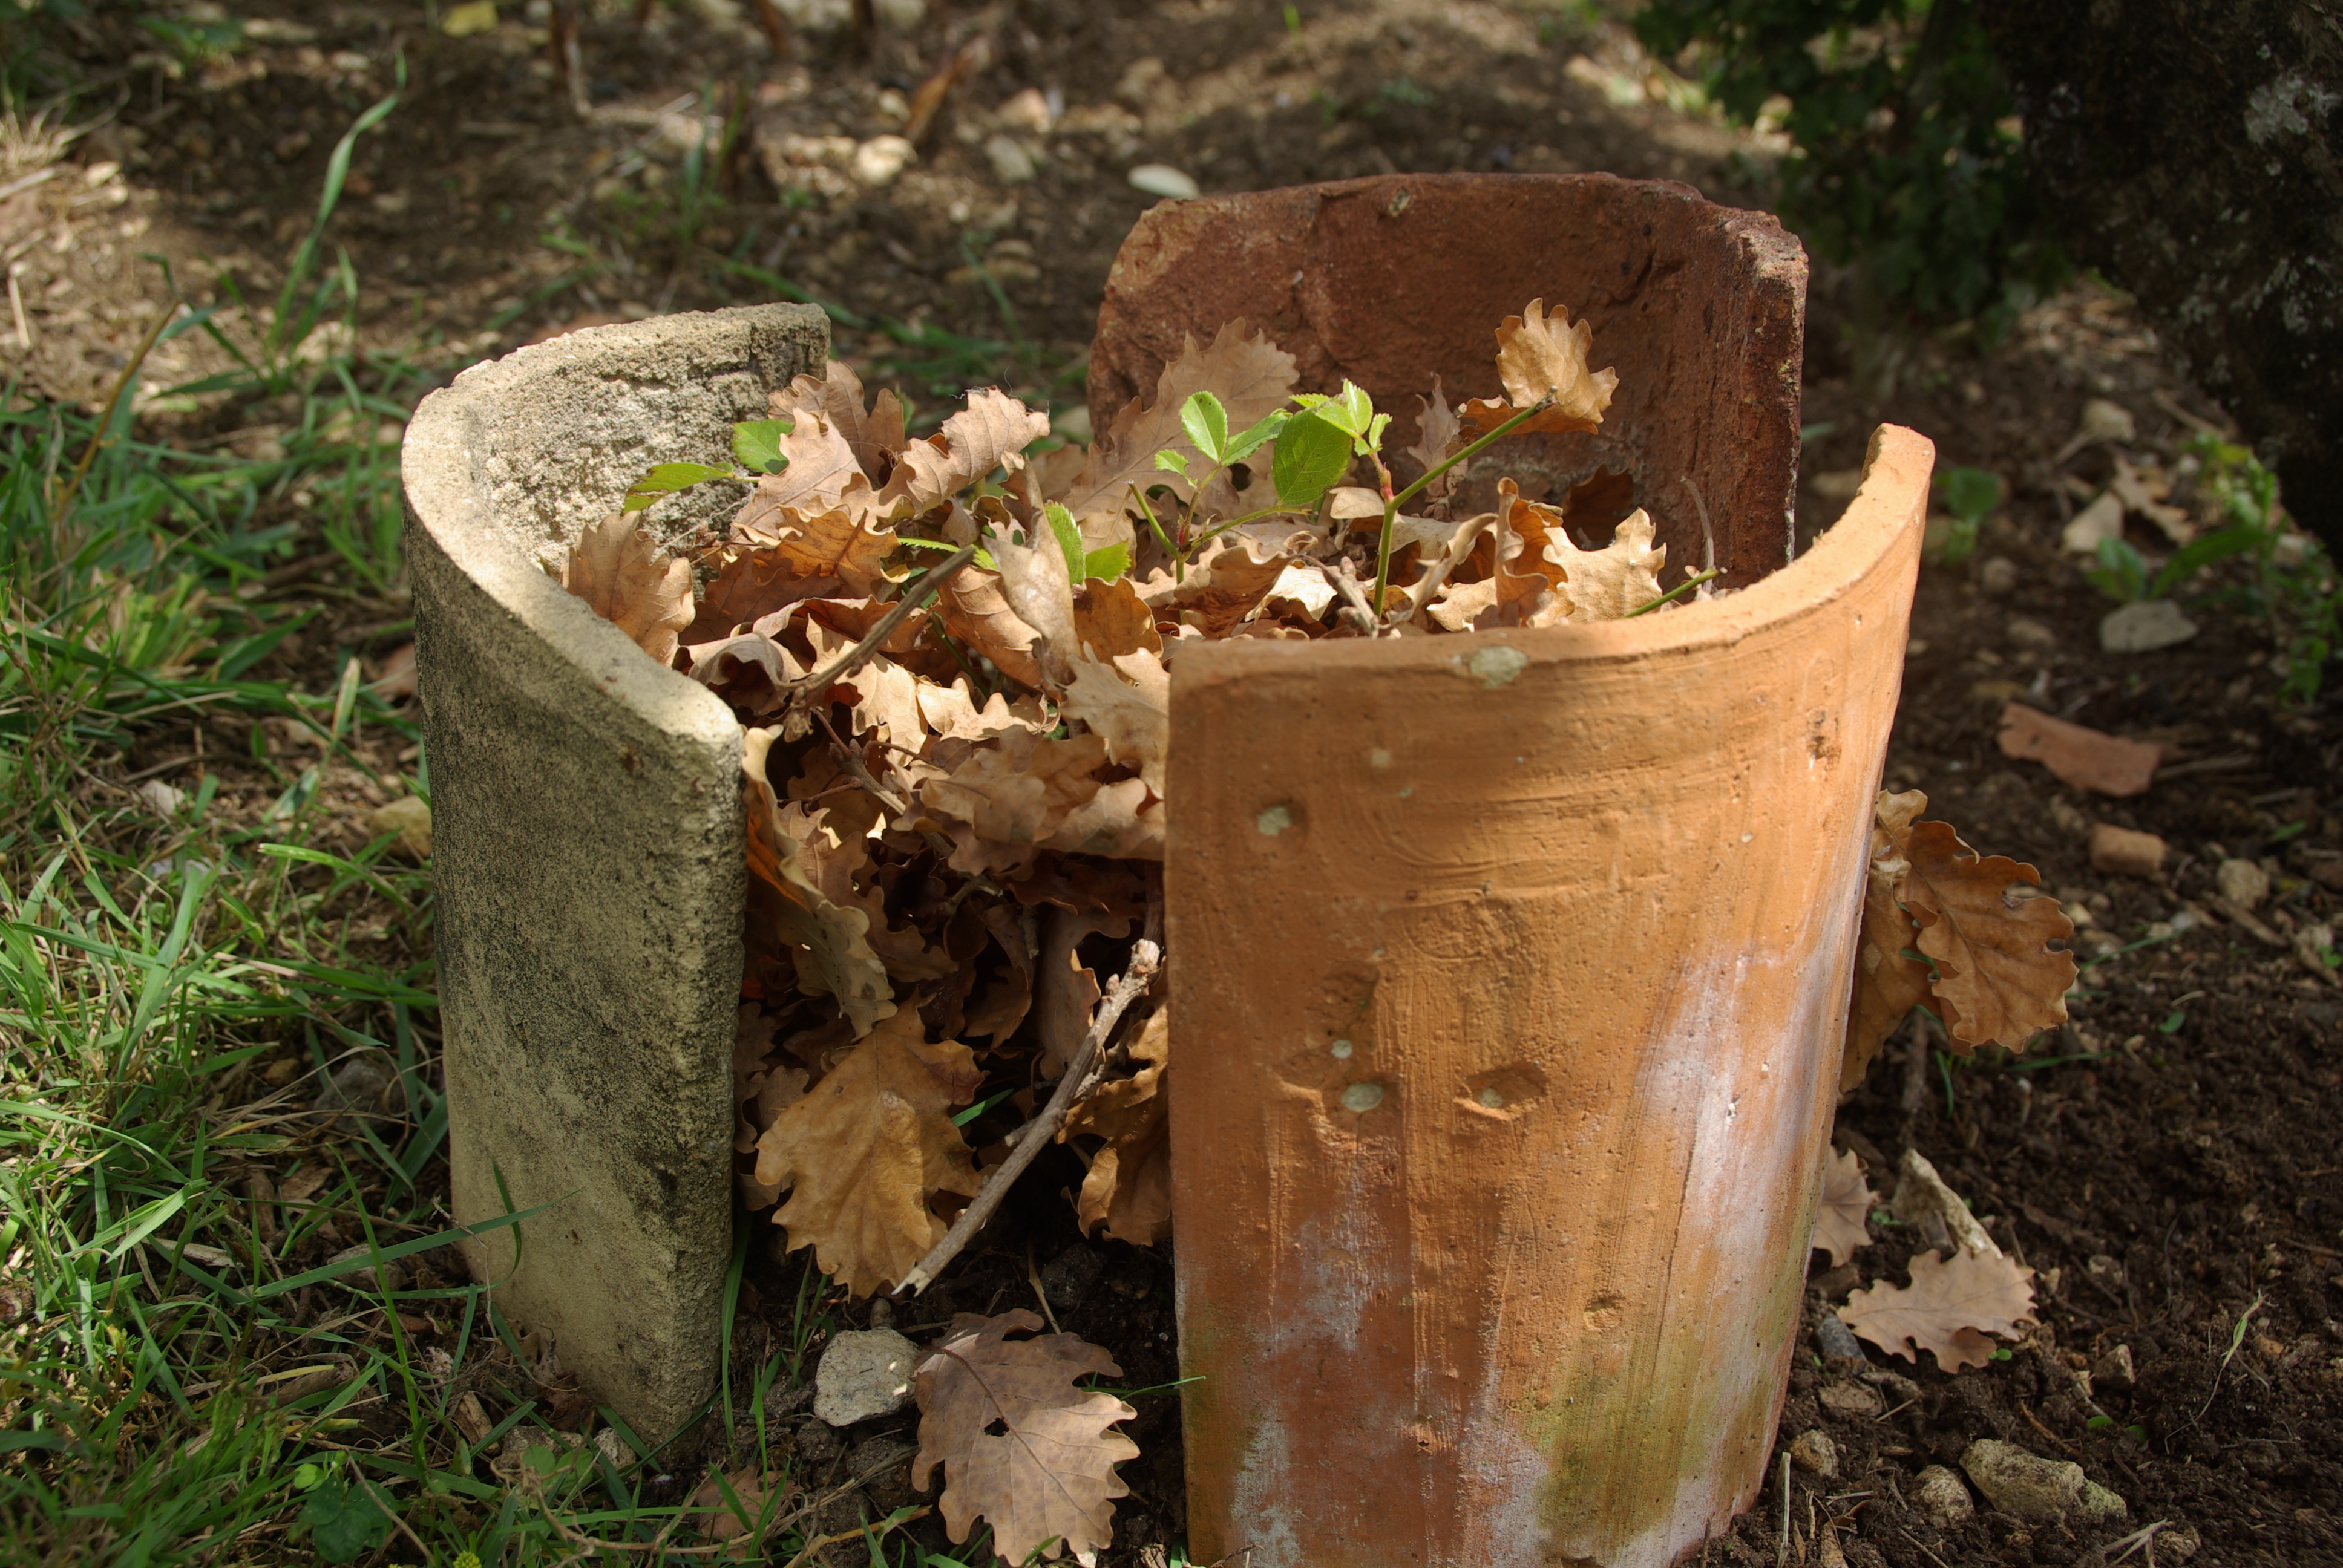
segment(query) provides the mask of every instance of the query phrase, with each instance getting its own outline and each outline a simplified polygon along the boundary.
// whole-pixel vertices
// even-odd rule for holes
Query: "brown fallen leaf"
[[[982,654],[1011,679],[1030,689],[1040,689],[1044,684],[1041,667],[1031,649],[1041,635],[1011,608],[1000,574],[970,568],[960,572],[941,588],[935,603],[948,632],[976,652]]]
[[[816,410],[803,409],[794,417],[793,429],[779,438],[778,447],[788,466],[779,473],[762,477],[733,520],[729,534],[736,544],[769,543],[777,533],[783,512],[815,514],[842,508],[862,517],[877,509],[876,496],[851,447],[835,425]]]
[[[1598,428],[1618,382],[1616,370],[1592,371],[1589,367],[1593,333],[1587,321],[1569,322],[1567,308],[1558,305],[1550,317],[1544,314],[1543,299],[1531,301],[1521,317],[1507,317],[1496,332],[1498,370],[1507,400],[1473,399],[1459,409],[1462,419],[1478,434],[1484,434],[1553,393],[1555,405],[1517,428],[1521,432],[1584,432]]]
[[[1093,658],[1111,660],[1121,655],[1144,650],[1161,656],[1163,647],[1151,608],[1142,600],[1128,577],[1111,579],[1092,579],[1074,595],[1073,632],[1081,649]]]
[[[782,707],[789,684],[806,673],[788,649],[759,633],[750,631],[685,648],[691,678],[709,687],[740,713],[753,717],[768,716]]]
[[[1097,932],[1120,940],[1131,932],[1127,919],[1053,910],[1045,913],[1033,996],[1037,1031],[1042,1050],[1041,1076],[1054,1081],[1071,1064],[1102,993],[1095,971],[1083,964],[1077,950],[1081,940]]]
[[[910,442],[900,453],[888,482],[880,493],[880,502],[905,516],[927,511],[1002,466],[1012,472],[1024,466],[1024,447],[1050,433],[1049,417],[992,387],[970,392],[963,409],[946,419],[940,430],[924,440]]]
[[[748,729],[744,736],[743,769],[748,829],[750,921],[773,933],[789,952],[800,987],[811,994],[831,996],[860,1036],[897,1010],[888,970],[868,940],[870,919],[862,909],[841,906],[823,894],[799,861],[813,828],[802,807],[780,808],[766,775],[767,758],[780,730],[769,728]]]
[[[1165,1080],[1168,1060],[1168,1011],[1160,1008],[1147,1021],[1128,1052],[1141,1069],[1131,1078],[1111,1080],[1075,1106],[1057,1138],[1061,1143],[1077,1135],[1096,1135],[1108,1141],[1093,1157],[1076,1202],[1081,1228],[1086,1235],[1103,1225],[1111,1236],[1138,1245],[1152,1245],[1171,1236],[1172,1223],[1168,1101]]]
[[[1861,1162],[1852,1151],[1826,1156],[1811,1246],[1826,1251],[1834,1267],[1844,1263],[1855,1251],[1871,1244],[1866,1221],[1875,1199],[1864,1179]]]
[[[1070,675],[1072,654],[1077,650],[1071,584],[1065,553],[1054,539],[1045,538],[1033,549],[1004,538],[995,538],[992,548],[998,561],[1005,603],[1015,618],[1040,635],[1031,651],[1051,688],[1061,687]]]
[[[1153,793],[1163,795],[1170,742],[1170,678],[1158,655],[1142,650],[1121,655],[1108,664],[1086,658],[1075,660],[1060,710],[1066,718],[1078,720],[1105,740],[1110,759],[1136,770]]]
[[[909,1274],[947,1228],[928,1205],[940,1191],[973,1196],[980,1181],[949,1109],[971,1101],[983,1078],[968,1047],[957,1041],[927,1042],[918,1012],[906,1009],[885,1020],[777,1118],[759,1141],[756,1180],[790,1193],[773,1219],[787,1231],[789,1250],[813,1245],[820,1267],[860,1297],[891,1286]]]
[[[2070,939],[2075,928],[2055,898],[2010,900],[2006,895],[2014,883],[2040,884],[2035,868],[2003,857],[1978,857],[1945,822],[1923,821],[1913,824],[1906,847],[1911,867],[1903,882],[1903,902],[1921,927],[1917,950],[1936,964],[1934,993],[1945,1005],[1942,1014],[1955,1048],[1993,1043],[2021,1051],[2037,1031],[2062,1024],[2067,1017],[2065,997],[2078,971],[2072,953],[2049,950],[2047,942]]]
[[[1547,533],[1546,558],[1561,566],[1565,575],[1573,623],[1619,619],[1649,605],[1661,596],[1658,574],[1666,567],[1666,548],[1653,545],[1654,527],[1647,514],[1639,508],[1617,525],[1612,543],[1599,551],[1577,550],[1564,529],[1555,527]]]
[[[772,416],[794,418],[808,409],[824,417],[844,440],[862,472],[875,487],[887,480],[896,456],[906,447],[905,417],[901,403],[892,389],[883,390],[865,411],[863,385],[850,366],[841,359],[831,358],[821,378],[801,374],[769,399]]]
[[[763,1557],[761,1543],[771,1528],[789,1513],[787,1504],[795,1490],[785,1471],[760,1472],[753,1466],[721,1475],[712,1473],[693,1493],[684,1511],[689,1521],[708,1541],[729,1543],[722,1555],[729,1561]]]
[[[1921,1350],[1935,1353],[1940,1369],[1947,1372],[1989,1363],[1995,1346],[1986,1334],[2013,1335],[2018,1327],[2034,1322],[2033,1269],[2022,1267],[2007,1257],[1957,1251],[1949,1261],[1931,1250],[1916,1254],[1910,1263],[1911,1285],[1902,1288],[1882,1282],[1853,1294],[1836,1315],[1855,1333],[1895,1355],[1916,1362]]]
[[[1153,401],[1143,407],[1136,400],[1116,416],[1108,430],[1091,448],[1087,462],[1061,499],[1078,520],[1103,513],[1121,518],[1130,487],[1167,486],[1184,499],[1194,494],[1192,481],[1155,467],[1155,452],[1168,448],[1187,457],[1190,474],[1200,476],[1208,465],[1187,437],[1181,417],[1182,405],[1192,393],[1209,390],[1222,402],[1230,431],[1243,431],[1285,404],[1294,389],[1295,359],[1238,319],[1223,326],[1209,345],[1200,347],[1192,337],[1160,375]]]
[[[866,515],[842,507],[817,512],[787,506],[769,515],[769,542],[761,553],[777,563],[791,578],[815,584],[835,581],[843,585],[845,592],[858,598],[870,596],[889,581],[884,562],[900,542],[891,528],[869,526]]]
[[[1997,741],[2001,752],[2011,758],[2042,762],[2057,779],[2075,787],[2117,798],[2140,795],[2149,789],[2161,757],[2161,749],[2149,743],[2126,739],[2049,716],[2024,704],[2011,701],[2003,709]]]
[[[1427,473],[1465,445],[1457,414],[1445,398],[1438,376],[1434,376],[1431,396],[1420,397],[1417,439],[1403,453],[1416,463],[1418,474]],[[1459,472],[1453,468],[1430,483],[1421,493],[1426,507],[1433,507],[1445,498],[1453,488]]]
[[[965,1542],[979,1515],[990,1523],[995,1553],[1013,1564],[1067,1553],[1086,1561],[1112,1541],[1112,1500],[1129,1493],[1113,1466],[1140,1453],[1136,1444],[1111,1428],[1137,1412],[1112,1394],[1078,1388],[1079,1376],[1119,1377],[1121,1371],[1107,1352],[1065,1333],[1011,1340],[1007,1335],[1039,1331],[1042,1320],[1030,1312],[1013,1311],[990,1319],[963,1313],[915,1373],[920,1447],[912,1465],[912,1485],[925,1491],[940,1463],[947,1478],[939,1503],[952,1543]]]
[[[583,532],[558,574],[560,585],[622,630],[662,666],[673,662],[682,631],[694,618],[690,565],[683,558],[668,556],[641,528],[639,513],[618,514]]]
[[[1843,1050],[1840,1091],[1846,1094],[1858,1084],[1885,1041],[1927,993],[1932,977],[1930,965],[1916,956],[1918,927],[1898,900],[1909,866],[1906,852],[1914,817],[1926,806],[1926,797],[1918,790],[1897,794],[1882,791],[1876,802],[1852,994]]]

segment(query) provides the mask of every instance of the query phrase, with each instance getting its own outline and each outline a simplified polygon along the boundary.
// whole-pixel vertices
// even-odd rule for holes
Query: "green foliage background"
[[[2025,174],[2015,100],[1969,0],[1651,0],[1634,20],[1640,40],[1659,57],[1689,63],[1721,108],[1745,125],[1770,109],[1795,146],[1781,166],[1780,214],[1822,257],[1857,267],[1864,313],[1880,326],[1900,318],[1934,322],[1976,319],[1988,339],[2069,272],[2065,256],[2046,237]]]

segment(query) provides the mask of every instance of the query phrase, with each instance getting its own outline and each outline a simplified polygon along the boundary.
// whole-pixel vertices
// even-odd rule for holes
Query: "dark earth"
[[[2110,937],[2084,951],[2165,937],[2088,969],[2071,1025],[2023,1059],[1938,1059],[1934,1036],[1906,1029],[1839,1112],[1838,1137],[1885,1190],[1906,1147],[1924,1152],[2036,1280],[2041,1324],[1989,1367],[1952,1376],[1869,1351],[1863,1365],[1825,1365],[1812,1337],[1800,1346],[1782,1440],[1820,1427],[1839,1449],[1835,1478],[1792,1474],[1790,1561],[1907,1567],[2114,1562],[2105,1544],[2162,1520],[2153,1560],[2215,1564],[2343,1563],[2343,1070],[2335,1059],[2343,989],[2234,922],[2172,920],[2207,898],[2221,859],[2263,859],[2277,890],[2261,920],[2284,929],[2334,918],[2343,803],[2328,793],[2343,731],[2328,700],[2282,707],[2270,623],[2229,603],[2243,579],[2217,568],[2183,590],[2202,634],[2157,654],[2101,653],[2098,597],[2058,547],[2066,476],[2104,481],[2106,448],[2053,460],[2091,397],[2133,412],[2135,459],[2164,458],[2220,412],[2172,374],[2125,297],[2088,283],[2028,314],[2007,341],[1987,348],[1959,334],[1857,339],[1841,276],[1817,267],[1807,330],[1804,530],[1827,526],[1875,424],[1894,419],[1930,435],[1941,462],[1991,469],[2009,498],[1967,562],[1924,571],[1888,787],[1916,788],[1981,850],[2020,857]],[[344,127],[407,73],[398,108],[360,144],[331,236],[361,280],[356,334],[384,388],[407,401],[467,363],[573,324],[774,297],[776,280],[837,306],[839,350],[934,418],[961,387],[992,381],[1051,400],[1063,428],[1080,430],[1081,367],[1109,260],[1146,196],[1124,171],[1162,162],[1216,192],[1396,170],[1599,170],[1687,181],[1719,201],[1761,206],[1776,144],[1714,121],[1598,7],[1405,1],[1293,8],[1126,0],[1007,0],[886,21],[870,40],[801,26],[792,60],[776,63],[750,23],[661,10],[641,35],[615,5],[587,25],[588,120],[571,117],[520,5],[489,34],[448,39],[390,0],[276,5],[235,54],[180,65],[148,34],[105,15],[63,34],[83,86],[68,175],[0,200],[0,231],[35,347],[5,338],[18,393],[99,400],[167,292],[155,254],[195,299],[272,297]],[[1156,1563],[1182,1536],[1171,1253],[1079,1238],[1062,1191],[1080,1184],[1072,1155],[1053,1151],[983,1245],[898,1319],[917,1338],[958,1312],[1037,1309],[1116,1354],[1139,1412],[1111,1563]],[[2069,1531],[1990,1513],[1943,1528],[1916,1506],[1916,1475],[1986,1436],[2080,1464],[2128,1503],[2129,1524]],[[2081,723],[2166,746],[2165,779],[2130,801],[2086,796],[1995,749],[1996,714],[2018,695]],[[277,593],[327,606],[280,670],[323,688],[347,650],[378,658],[400,642],[405,604],[292,558]],[[864,1473],[910,1445],[907,1417],[831,1435],[798,1394],[772,1425],[820,1473]],[[854,150],[903,127],[919,85],[955,55],[970,62],[914,160],[884,187],[857,180]],[[284,407],[193,399],[148,409],[184,445],[249,447],[283,437]],[[1882,1214],[1848,1269],[1815,1255],[1809,1322],[1859,1284],[1901,1280],[1915,1238]],[[759,1251],[741,1365],[799,1332],[799,1267]],[[2159,880],[2094,872],[2085,846],[2090,819],[2155,830],[2174,847]],[[1775,1563],[1784,1523],[1772,1463],[1765,1495],[1702,1562]],[[217,368],[217,353],[193,334],[165,347],[150,387]],[[896,1468],[864,1489],[872,1516],[915,1500]],[[831,1298],[803,1322],[860,1327],[870,1305]],[[2077,1380],[2125,1346],[2134,1375]],[[127,760],[137,770],[184,745],[184,730]]]

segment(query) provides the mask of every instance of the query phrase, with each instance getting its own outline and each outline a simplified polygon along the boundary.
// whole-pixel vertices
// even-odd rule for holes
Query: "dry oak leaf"
[[[1895,1355],[1917,1362],[1919,1351],[1932,1352],[1946,1372],[1988,1364],[1995,1348],[1986,1332],[2009,1335],[2034,1320],[2033,1271],[2005,1256],[1988,1256],[1958,1250],[1948,1262],[1934,1250],[1915,1254],[1910,1264],[1911,1285],[1902,1288],[1882,1282],[1854,1293],[1836,1314],[1852,1332]]]
[[[746,730],[743,759],[751,919],[767,926],[790,951],[801,987],[814,995],[830,994],[860,1036],[896,1010],[888,970],[869,940],[870,919],[863,910],[841,906],[822,892],[799,861],[811,822],[795,805],[788,817],[779,806],[766,774],[767,754],[781,732],[777,727]]]
[[[1108,659],[1143,649],[1160,656],[1163,646],[1151,608],[1142,600],[1129,578],[1093,578],[1074,597],[1073,632],[1079,646],[1092,658]]]
[[[1001,467],[1013,473],[1025,465],[1024,448],[1050,432],[1049,417],[993,387],[970,391],[963,409],[946,419],[940,430],[924,440],[912,442],[903,449],[880,496],[881,503],[912,516],[929,510]]]
[[[1117,656],[1109,665],[1088,658],[1077,659],[1060,710],[1065,717],[1079,720],[1106,741],[1108,756],[1116,762],[1135,769],[1155,795],[1163,796],[1170,739],[1169,677],[1158,655],[1141,651]]]
[[[1459,410],[1463,421],[1483,434],[1553,393],[1555,405],[1517,428],[1519,433],[1593,431],[1599,427],[1619,381],[1615,369],[1589,370],[1593,332],[1585,320],[1570,323],[1566,307],[1557,306],[1551,317],[1544,314],[1543,300],[1532,300],[1520,317],[1507,317],[1495,334],[1498,345],[1497,367],[1508,401],[1473,399]]]
[[[1903,902],[1920,925],[1917,950],[1937,965],[1934,992],[1946,1004],[1945,1023],[1956,1049],[1991,1043],[2021,1051],[2036,1033],[2066,1021],[2066,994],[2075,982],[2077,968],[2071,952],[2052,950],[2046,943],[2071,938],[2075,928],[2056,899],[2032,898],[2013,904],[2005,895],[2014,883],[2040,884],[2035,868],[2003,857],[1979,858],[1945,822],[1914,822],[1905,848],[1912,868],[1903,880]]]
[[[1428,472],[1466,445],[1456,413],[1445,398],[1438,376],[1434,375],[1433,395],[1421,398],[1417,438],[1403,453],[1417,464],[1419,473]],[[1459,477],[1459,471],[1453,468],[1430,484],[1421,492],[1427,505],[1434,505],[1446,497]]]
[[[2050,716],[2025,704],[2010,701],[2002,712],[1996,742],[2003,754],[2015,759],[2040,761],[2055,777],[2073,786],[2121,799],[2147,792],[2164,754],[2157,745],[2121,738]]]
[[[1071,673],[1071,658],[1077,648],[1071,585],[1065,554],[1054,539],[1044,538],[1034,549],[998,537],[991,546],[999,565],[1005,604],[1016,618],[1039,634],[1039,643],[1031,651],[1052,687],[1063,684]]]
[[[1921,791],[1882,792],[1876,799],[1854,980],[1842,1056],[1841,1093],[1857,1086],[1887,1037],[1926,995],[1931,979],[1930,966],[1913,955],[1919,928],[1899,902],[1903,880],[1910,866],[1905,855],[1913,820],[1927,803]]]
[[[738,544],[769,543],[777,535],[784,512],[821,512],[843,507],[860,516],[875,508],[876,498],[850,446],[834,425],[818,413],[807,409],[795,417],[793,430],[779,437],[778,447],[788,465],[781,472],[761,477],[731,523],[730,537]]]
[[[719,555],[716,573],[702,596],[695,618],[681,638],[687,647],[719,640],[796,605],[843,590],[844,583],[801,577],[781,553],[767,548],[731,548]]]
[[[684,1513],[694,1528],[711,1542],[729,1543],[723,1557],[739,1560],[764,1557],[763,1539],[789,1513],[786,1505],[795,1491],[785,1470],[760,1472],[753,1466],[724,1475],[722,1483],[712,1473],[692,1494]]]
[[[1081,940],[1096,932],[1119,940],[1130,934],[1130,921],[1122,918],[1051,909],[1045,915],[1034,999],[1038,1037],[1042,1049],[1041,1077],[1054,1081],[1069,1068],[1091,1025],[1093,1010],[1102,995],[1095,971],[1082,963],[1078,949]]]
[[[1010,1341],[1008,1334],[1041,1330],[1041,1318],[1020,1309],[989,1319],[964,1312],[914,1374],[921,1417],[910,1482],[924,1492],[940,1463],[947,1476],[940,1504],[951,1542],[965,1542],[978,1515],[990,1521],[996,1553],[1012,1564],[1066,1553],[1086,1562],[1112,1541],[1112,1500],[1129,1493],[1113,1466],[1139,1455],[1137,1444],[1111,1428],[1137,1412],[1112,1394],[1076,1387],[1080,1376],[1121,1376],[1121,1369],[1106,1351],[1063,1333]]]
[[[559,570],[559,584],[633,639],[648,654],[663,666],[674,661],[680,634],[694,619],[690,566],[683,558],[668,556],[640,528],[640,514],[620,514],[584,531]]]
[[[1039,689],[1044,683],[1041,667],[1031,649],[1041,635],[1011,608],[1000,574],[970,568],[961,571],[941,588],[935,602],[948,633],[991,661],[1004,676],[1030,689]]]
[[[893,390],[883,390],[865,412],[863,386],[855,372],[843,360],[830,360],[821,379],[802,374],[769,398],[771,415],[792,418],[808,410],[824,417],[845,441],[862,472],[876,485],[887,477],[895,457],[906,446],[904,409]]]
[[[924,722],[934,735],[946,739],[983,740],[1014,730],[1039,732],[1049,729],[1037,699],[1026,699],[1012,706],[1002,692],[990,693],[982,709],[974,706],[965,677],[947,686],[922,680],[915,692]]]
[[[758,632],[749,631],[685,648],[690,678],[705,685],[739,712],[759,717],[782,708],[789,686],[805,673],[787,648]]]
[[[1666,547],[1653,545],[1654,528],[1647,513],[1639,508],[1617,525],[1612,544],[1598,551],[1579,551],[1558,526],[1547,533],[1545,557],[1559,565],[1565,575],[1574,623],[1618,619],[1647,606],[1661,596],[1658,575],[1666,566]]]
[[[1875,1198],[1865,1181],[1860,1161],[1851,1151],[1825,1157],[1811,1246],[1826,1251],[1834,1267],[1843,1264],[1857,1250],[1871,1243],[1866,1221]]]
[[[1172,1227],[1168,1102],[1165,1078],[1168,1063],[1168,1010],[1160,1009],[1149,1018],[1127,1054],[1141,1066],[1132,1077],[1109,1081],[1073,1108],[1057,1141],[1089,1133],[1108,1140],[1093,1157],[1076,1202],[1081,1228],[1088,1235],[1103,1224],[1111,1237],[1139,1245],[1152,1245],[1170,1237]]]
[[[862,513],[841,506],[816,513],[787,507],[770,517],[770,541],[759,553],[776,561],[790,577],[816,584],[838,582],[853,597],[869,597],[890,581],[884,567],[886,557],[897,548],[898,538],[891,528],[869,527]],[[833,591],[804,597],[832,597]]]
[[[1288,402],[1294,387],[1295,359],[1262,336],[1252,336],[1242,318],[1223,325],[1209,345],[1200,347],[1192,337],[1186,339],[1181,355],[1162,368],[1151,404],[1133,402],[1117,415],[1063,496],[1058,498],[1078,519],[1102,513],[1121,518],[1131,484],[1144,490],[1161,484],[1185,499],[1193,498],[1194,484],[1179,475],[1156,468],[1155,452],[1167,448],[1186,457],[1191,473],[1200,476],[1209,465],[1188,438],[1181,416],[1182,404],[1193,392],[1209,391],[1221,400],[1231,432],[1245,430]]]
[[[907,1009],[883,1022],[800,1098],[782,1111],[759,1141],[755,1176],[759,1183],[790,1191],[774,1221],[787,1229],[789,1249],[815,1246],[819,1266],[860,1297],[892,1285],[909,1274],[948,1228],[928,1207],[936,1192],[974,1195],[980,1182],[949,1108],[971,1101],[983,1078],[968,1047],[957,1041],[928,1043],[918,1011]]]

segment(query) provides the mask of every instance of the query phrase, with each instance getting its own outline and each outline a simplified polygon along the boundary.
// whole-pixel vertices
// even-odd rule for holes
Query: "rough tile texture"
[[[1802,558],[1738,596],[1630,621],[1376,641],[1192,643],[1173,665],[1165,890],[1176,1056],[1171,1121],[1183,1396],[1190,1543],[1198,1562],[1252,1547],[1254,1568],[1383,1563],[1667,1568],[1753,1501],[1783,1402],[1838,1077],[1871,813],[1896,700],[1931,467],[1927,441],[1885,427],[1856,502]]]
[[[1205,341],[1224,323],[1242,316],[1295,356],[1302,389],[1332,392],[1348,377],[1393,415],[1393,446],[1413,442],[1419,399],[1436,373],[1448,399],[1503,395],[1494,367],[1494,328],[1534,297],[1593,324],[1594,367],[1616,367],[1621,383],[1600,432],[1522,438],[1507,463],[1528,493],[1554,497],[1604,467],[1630,473],[1674,564],[1702,561],[1703,534],[1688,477],[1711,514],[1728,584],[1746,588],[1786,562],[1791,551],[1806,262],[1801,246],[1771,216],[1717,206],[1685,186],[1604,175],[1399,175],[1159,205],[1143,216],[1119,252],[1105,291],[1088,382],[1092,422],[1101,431],[1134,396],[1152,397],[1158,374],[1191,334]]]
[[[745,890],[738,723],[713,693],[650,660],[542,570],[653,460],[728,461],[730,422],[763,414],[769,390],[825,362],[828,327],[818,309],[782,304],[579,331],[469,371],[418,407],[403,450],[419,684],[435,817],[434,871],[455,1213],[464,1222],[548,1203],[548,1213],[467,1244],[468,1261],[516,1322],[551,1332],[560,1363],[649,1438],[674,1431],[713,1388],[731,1215],[729,1062],[740,970]],[[663,531],[680,532],[692,519],[660,508]]]

